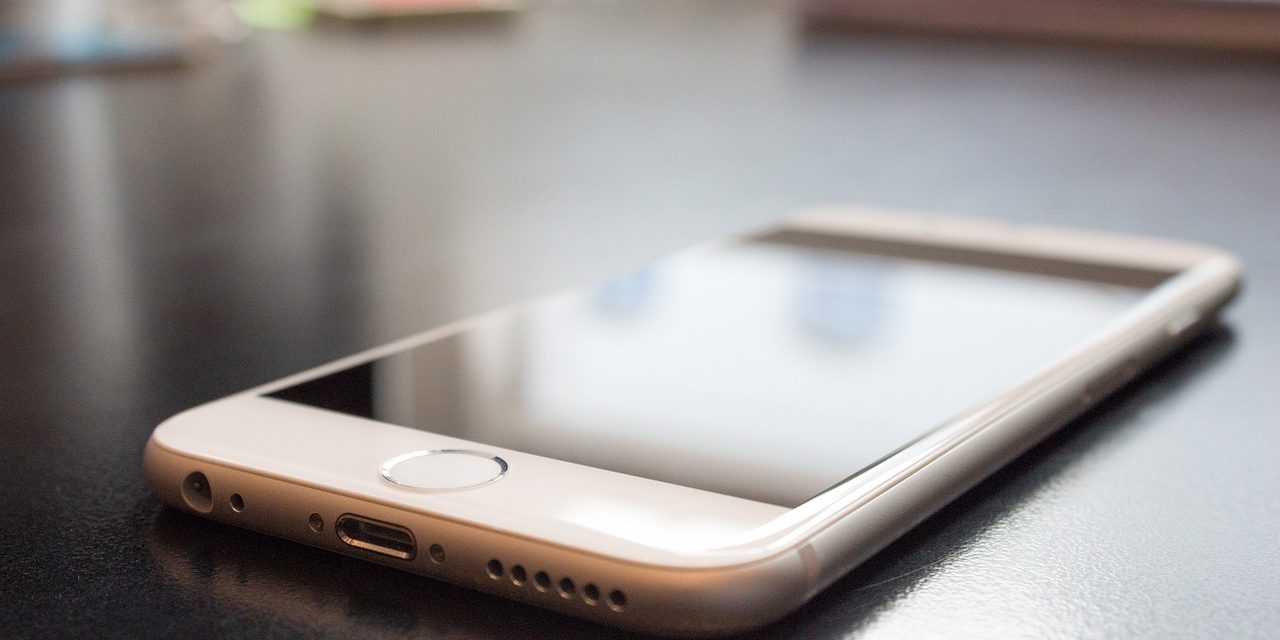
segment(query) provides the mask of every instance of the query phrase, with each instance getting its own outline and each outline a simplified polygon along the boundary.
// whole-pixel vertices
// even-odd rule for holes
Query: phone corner
[[[720,637],[733,636],[766,627],[788,616],[809,601],[816,592],[806,561],[799,549],[792,549],[746,565],[703,568],[692,571],[655,571],[648,580],[641,579],[628,607],[631,619],[640,622],[621,626],[667,637]]]
[[[195,485],[201,482],[198,472],[188,472],[186,458],[161,445],[154,431],[148,439],[143,451],[142,470],[144,479],[152,492],[166,506],[185,511],[194,511],[184,499],[184,492],[197,494],[204,490]]]

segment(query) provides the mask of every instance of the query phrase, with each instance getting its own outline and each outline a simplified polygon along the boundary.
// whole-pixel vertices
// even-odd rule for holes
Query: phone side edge
[[[1175,356],[1217,320],[1225,306],[1237,295],[1242,282],[1243,266],[1232,254],[1210,247],[1202,247],[1199,261],[1178,276],[1188,279],[1165,293],[1170,302],[1162,315],[1153,313],[1141,329],[1102,355],[1085,376],[1074,384],[1059,384],[1032,400],[1013,407],[902,479],[882,487],[880,492],[828,526],[812,532],[807,545],[819,568],[812,589],[814,595],[942,508],[1160,362]]]

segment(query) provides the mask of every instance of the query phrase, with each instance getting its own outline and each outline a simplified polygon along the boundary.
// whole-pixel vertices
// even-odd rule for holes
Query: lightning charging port
[[[412,533],[406,528],[352,514],[344,514],[337,519],[334,528],[340,540],[350,546],[379,554],[404,560],[412,560],[416,554],[416,544]]]

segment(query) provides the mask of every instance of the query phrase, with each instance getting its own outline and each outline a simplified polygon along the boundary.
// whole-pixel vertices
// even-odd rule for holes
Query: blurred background
[[[36,544],[8,535],[0,544],[0,624],[24,638],[117,630],[122,636],[213,635],[527,637],[531,628],[582,638],[609,633],[591,625],[164,512],[141,481],[141,450],[153,426],[176,411],[450,320],[576,284],[597,282],[700,240],[762,227],[805,205],[858,203],[1185,238],[1220,245],[1245,258],[1250,283],[1222,327],[1187,356],[1001,473],[762,637],[857,635],[1262,635],[1277,627],[1277,497],[1280,408],[1270,376],[1280,353],[1280,264],[1273,244],[1280,231],[1280,6],[1273,2],[1090,1],[848,2],[265,0],[0,0],[0,449],[0,510],[45,533]]]

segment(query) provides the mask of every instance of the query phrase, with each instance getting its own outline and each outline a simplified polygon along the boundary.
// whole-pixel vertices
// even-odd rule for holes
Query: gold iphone
[[[182,511],[610,625],[668,635],[725,635],[780,619],[940,507],[1199,333],[1233,295],[1242,276],[1238,260],[1218,249],[1183,242],[862,209],[828,209],[801,214],[770,230],[695,247],[596,287],[560,294],[445,326],[186,411],[157,426],[145,452],[146,477],[163,502]]]

